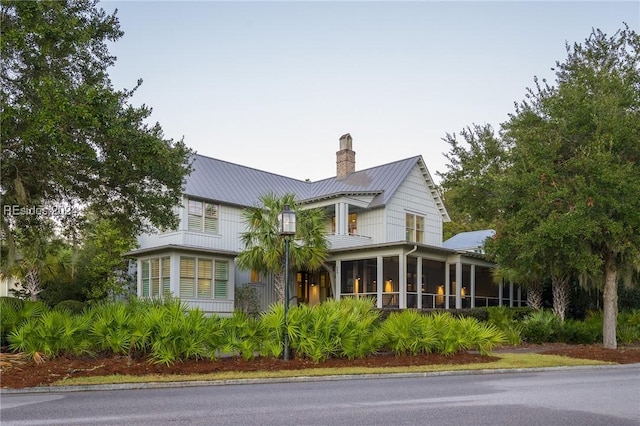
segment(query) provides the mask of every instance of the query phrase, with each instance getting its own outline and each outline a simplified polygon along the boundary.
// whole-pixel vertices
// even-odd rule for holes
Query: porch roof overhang
[[[496,265],[491,262],[489,262],[483,254],[472,252],[448,249],[441,247],[405,241],[398,242],[375,244],[364,246],[359,246],[347,247],[331,250],[330,255],[328,260],[334,260],[341,255],[353,254],[360,252],[364,254],[369,253],[372,255],[376,253],[391,250],[402,250],[405,254],[409,252],[422,255],[429,254],[435,255],[442,258],[446,258],[449,262],[456,261],[460,261],[463,263],[475,264],[480,266],[493,267]]]
[[[133,250],[132,250],[123,254],[124,257],[137,257],[144,255],[167,252],[185,252],[196,253],[215,254],[213,255],[233,258],[235,257],[240,253],[233,251],[212,249],[194,246],[190,246],[171,244],[158,246]]]

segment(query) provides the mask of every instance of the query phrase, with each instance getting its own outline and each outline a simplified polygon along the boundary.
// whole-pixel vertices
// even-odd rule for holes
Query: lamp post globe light
[[[290,205],[285,205],[283,210],[278,214],[278,233],[285,238],[285,271],[284,284],[285,288],[284,303],[284,352],[283,357],[285,361],[289,361],[289,353],[288,324],[288,309],[290,297],[289,292],[289,259],[290,239],[296,232],[296,213],[290,209]]]

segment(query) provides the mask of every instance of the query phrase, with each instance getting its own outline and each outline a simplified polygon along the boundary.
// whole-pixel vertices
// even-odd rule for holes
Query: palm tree
[[[322,209],[302,209],[297,205],[293,194],[286,194],[281,197],[268,193],[259,198],[260,205],[248,208],[243,211],[243,216],[247,230],[241,234],[241,240],[245,248],[236,259],[239,267],[273,274],[277,300],[284,301],[284,253],[285,249],[284,238],[278,232],[278,215],[283,209],[286,204],[297,213],[296,234],[290,244],[290,264],[292,269],[305,269],[309,271],[314,271],[322,267],[328,255],[329,245],[325,235],[326,214]]]

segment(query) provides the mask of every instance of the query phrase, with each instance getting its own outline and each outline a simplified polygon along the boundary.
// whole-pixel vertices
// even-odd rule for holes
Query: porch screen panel
[[[229,262],[225,261],[215,261],[215,298],[226,299],[228,296],[229,264]]]
[[[189,298],[195,297],[195,258],[180,257],[180,287],[179,291],[180,297]]]
[[[149,261],[144,259],[141,263],[142,267],[141,273],[142,281],[142,296],[145,297],[149,297],[150,295],[150,280]]]
[[[204,259],[198,259],[198,279],[197,298],[211,298],[212,292],[212,260]]]

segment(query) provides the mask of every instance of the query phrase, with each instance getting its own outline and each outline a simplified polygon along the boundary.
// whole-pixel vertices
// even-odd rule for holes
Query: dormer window
[[[218,206],[210,203],[196,200],[188,200],[188,230],[216,234],[218,231]]]

